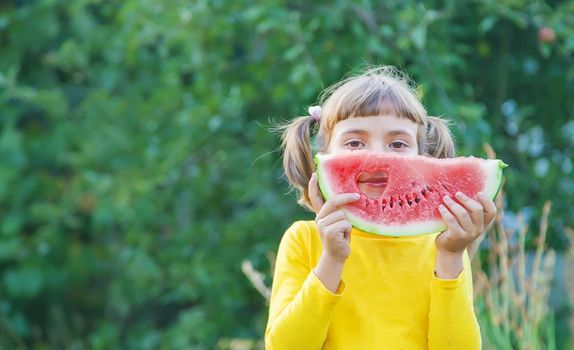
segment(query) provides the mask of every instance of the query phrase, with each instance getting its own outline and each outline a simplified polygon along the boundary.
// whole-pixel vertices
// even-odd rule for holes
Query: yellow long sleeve
[[[344,289],[344,282],[340,284],[336,295],[327,290],[314,274],[308,252],[305,251],[305,247],[297,230],[298,226],[294,225],[286,233],[281,242],[278,252],[271,298],[270,315],[266,336],[266,349],[320,349],[327,335],[332,313],[341,296]]]
[[[464,270],[457,279],[451,280],[442,280],[435,277],[431,278],[430,293],[429,330],[429,349],[481,349],[481,340],[479,328],[474,312],[471,268],[469,256],[465,253],[464,258]]]
[[[332,293],[326,289],[313,273],[321,253],[321,243],[314,221],[293,223],[284,235],[279,248],[275,270],[265,342],[267,349],[474,349],[480,349],[480,334],[472,303],[472,285],[469,260],[466,254],[464,272],[456,280],[440,280],[433,275],[436,253],[434,235],[400,238],[375,236],[353,229],[351,243],[351,255],[345,265],[342,280],[336,293]]]

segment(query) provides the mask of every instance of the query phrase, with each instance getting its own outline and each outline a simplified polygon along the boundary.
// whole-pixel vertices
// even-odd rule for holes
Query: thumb
[[[313,209],[317,215],[325,203],[319,189],[317,177],[317,173],[313,173],[313,174],[309,182],[308,187],[309,198],[311,202]]]

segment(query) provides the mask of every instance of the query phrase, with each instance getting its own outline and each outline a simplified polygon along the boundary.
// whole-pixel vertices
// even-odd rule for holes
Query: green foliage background
[[[240,262],[248,258],[259,270],[268,271],[267,251],[274,251],[283,232],[293,220],[312,217],[298,208],[281,175],[277,137],[267,130],[275,121],[304,113],[324,88],[365,64],[391,64],[403,68],[418,82],[429,112],[452,118],[460,155],[483,155],[482,143],[490,143],[508,165],[506,187],[509,225],[516,214],[538,212],[545,198],[554,200],[549,245],[560,250],[566,248],[565,226],[573,226],[574,72],[574,1],[479,0],[471,1],[294,1],[72,0],[11,0],[0,2],[0,345],[4,348],[149,349],[212,348],[223,338],[260,339],[267,317],[265,302],[241,273]],[[537,38],[540,27],[554,28],[556,39],[546,43]]]

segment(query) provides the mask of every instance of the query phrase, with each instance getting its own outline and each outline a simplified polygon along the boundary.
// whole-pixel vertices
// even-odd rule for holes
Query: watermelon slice
[[[358,193],[362,195],[358,201],[350,204],[343,208],[351,224],[362,231],[385,236],[408,236],[434,233],[446,230],[446,226],[439,213],[438,206],[443,203],[443,196],[448,195],[454,198],[455,192],[460,191],[474,199],[479,192],[485,192],[491,199],[495,197],[501,185],[502,169],[508,165],[500,160],[488,160],[472,157],[463,157],[444,159],[394,154],[375,154],[364,151],[352,151],[347,153],[331,155],[319,154],[315,156],[319,186],[326,200],[339,193]],[[379,184],[381,192],[377,198],[361,192],[358,181],[369,174],[376,177],[384,176],[384,182]]]

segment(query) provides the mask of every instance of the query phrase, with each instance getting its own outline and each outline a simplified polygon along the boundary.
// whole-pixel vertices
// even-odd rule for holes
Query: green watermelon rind
[[[348,219],[352,226],[362,231],[378,235],[394,237],[401,237],[432,234],[444,231],[448,228],[442,220],[429,220],[411,223],[407,225],[398,225],[394,226],[386,225],[383,227],[387,230],[381,230],[381,225],[372,224],[363,220],[344,208],[342,209],[346,214]],[[498,159],[489,159],[483,161],[483,168],[487,177],[484,192],[493,200],[500,190],[502,182],[502,170],[509,165]],[[333,196],[327,183],[323,168],[320,165],[321,161],[321,157],[328,156],[323,154],[316,154],[314,158],[320,190],[325,200],[327,200]]]

